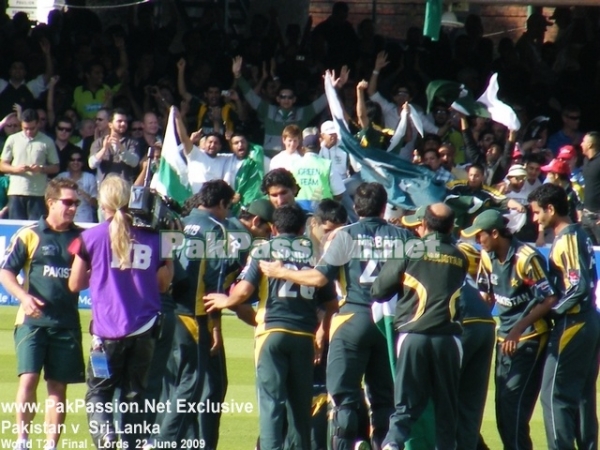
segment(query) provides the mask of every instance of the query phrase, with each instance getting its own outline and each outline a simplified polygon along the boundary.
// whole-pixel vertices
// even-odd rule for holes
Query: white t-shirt
[[[188,163],[188,178],[193,193],[195,194],[199,192],[205,182],[217,179],[224,179],[226,165],[229,159],[233,158],[234,154],[222,155],[212,157],[194,145],[191,151],[186,156]]]
[[[227,154],[223,155],[217,155],[220,157],[229,157],[224,167],[224,174],[223,179],[231,186],[235,189],[235,181],[237,173],[241,166],[244,160],[239,159],[234,155],[230,155]],[[264,167],[263,168],[265,174],[269,171],[271,160],[265,156],[263,163]]]
[[[526,197],[534,190],[538,187],[542,185],[541,181],[539,179],[535,179],[537,180],[532,184],[527,180],[526,179],[524,185],[519,194],[523,195]]]
[[[283,168],[291,172],[296,164],[301,161],[302,157],[297,151],[291,154],[284,151],[282,151],[271,159],[269,169],[270,171],[279,168]]]

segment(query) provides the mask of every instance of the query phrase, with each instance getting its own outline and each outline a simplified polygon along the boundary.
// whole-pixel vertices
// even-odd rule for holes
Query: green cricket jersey
[[[78,308],[79,293],[72,293],[68,287],[68,281],[74,256],[68,252],[68,248],[72,241],[82,233],[82,229],[74,225],[66,231],[59,232],[51,229],[43,217],[38,222],[21,228],[13,237],[6,253],[2,268],[18,275],[23,270],[25,278],[23,287],[27,292],[45,303],[40,319],[24,315],[22,308],[18,311],[16,324],[24,323],[41,326],[71,328],[80,328],[80,322]]]
[[[553,309],[554,313],[560,315],[589,311],[595,308],[595,290],[597,282],[596,262],[593,246],[589,237],[579,224],[570,224],[558,233],[552,246],[549,259],[550,273],[551,278],[557,288],[559,299],[558,303]]]
[[[330,280],[338,279],[342,293],[340,313],[353,312],[358,308],[363,311],[365,307],[370,308],[373,302],[370,289],[385,261],[394,250],[394,246],[413,238],[412,234],[406,230],[395,226],[378,217],[362,218],[356,223],[335,230],[330,241],[326,245],[323,255],[315,268]]]
[[[374,283],[371,291],[373,298],[384,301],[398,294],[394,323],[396,330],[401,333],[452,334],[459,335],[462,331],[461,325],[456,318],[458,301],[468,269],[468,261],[462,252],[452,243],[452,236],[430,235],[436,237],[440,242],[436,253],[427,253],[421,258],[392,259],[386,262]]]
[[[213,217],[205,210],[193,209],[189,215],[182,220],[186,240],[190,239],[185,248],[178,252],[178,258],[187,276],[179,281],[186,284],[186,290],[179,286],[174,286],[174,293],[177,304],[176,312],[180,314],[201,316],[206,315],[203,297],[209,293],[224,292],[226,281],[226,271],[229,261],[225,256],[226,234],[224,225]],[[190,246],[193,238],[198,245],[194,247],[198,251],[192,251]],[[217,250],[221,243],[221,253]]]
[[[501,263],[494,252],[489,253],[482,250],[480,267],[477,279],[478,286],[481,292],[492,295],[496,304],[500,321],[498,337],[501,341],[519,320],[530,312],[534,306],[555,293],[546,270],[543,257],[532,247],[512,238],[505,261]],[[523,332],[521,339],[528,339],[548,332],[549,326],[547,319],[543,318],[535,322]]]
[[[295,334],[314,335],[318,325],[317,312],[317,306],[325,302],[338,300],[333,282],[328,282],[323,288],[317,288],[299,285],[285,280],[269,279],[260,271],[259,260],[251,257],[239,278],[252,284],[258,291],[258,298],[259,302],[256,316],[257,326],[255,332],[257,337],[273,331],[281,331]],[[289,269],[296,270],[303,270],[311,268],[305,258],[295,259],[291,256],[283,260],[284,266]],[[287,238],[294,239],[298,236],[280,234],[276,239]]]

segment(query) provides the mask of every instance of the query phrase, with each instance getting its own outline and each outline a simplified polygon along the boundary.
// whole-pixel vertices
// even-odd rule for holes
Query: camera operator
[[[137,435],[135,426],[143,425],[143,405],[150,365],[160,327],[160,315],[161,305],[159,293],[167,291],[173,276],[173,261],[160,259],[160,239],[157,233],[131,226],[132,217],[127,213],[131,187],[128,182],[117,176],[107,176],[102,183],[99,192],[99,205],[108,221],[82,233],[81,237],[71,245],[70,250],[75,256],[69,280],[69,289],[76,291],[89,287],[92,301],[92,323],[90,328],[93,335],[93,351],[91,363],[88,368],[86,403],[97,405],[87,415],[94,444],[99,448],[114,448],[117,438],[112,411],[105,407],[112,402],[116,390],[121,389],[121,401],[119,409],[122,413],[121,438],[134,448],[137,439],[146,437]],[[133,428],[131,433],[127,433],[128,427]]]

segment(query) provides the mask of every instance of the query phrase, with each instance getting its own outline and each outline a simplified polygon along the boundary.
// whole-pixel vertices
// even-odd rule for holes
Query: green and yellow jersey
[[[589,237],[579,224],[570,224],[558,233],[551,248],[549,259],[550,275],[558,291],[559,299],[552,312],[558,315],[586,312],[595,308],[595,290],[597,283],[596,261],[592,243]]]
[[[227,269],[230,262],[225,256],[226,249],[225,244],[226,235],[225,226],[214,218],[206,211],[193,209],[189,215],[182,220],[186,241],[186,247],[178,252],[178,258],[186,275],[177,281],[182,285],[174,284],[173,294],[177,305],[176,313],[182,315],[206,316],[203,297],[209,293],[223,293],[235,278],[227,277]],[[220,244],[222,252],[217,251]]]
[[[342,296],[339,312],[343,313],[370,308],[373,302],[371,295],[371,287],[386,259],[386,255],[393,254],[397,246],[413,237],[411,233],[404,229],[395,226],[378,217],[362,218],[354,224],[339,228],[332,233],[331,240],[327,242],[323,255],[315,268],[331,281],[338,279]]]
[[[467,274],[468,264],[466,257],[452,242],[452,237],[429,235],[439,240],[436,253],[427,253],[421,258],[392,259],[386,262],[372,288],[372,294],[375,299],[386,300],[398,294],[398,300],[395,313],[394,326],[397,331],[403,333],[446,334],[461,335],[462,329],[457,319],[458,300]]]
[[[505,261],[501,263],[495,253],[482,250],[477,283],[480,291],[491,296],[495,302],[500,322],[498,332],[498,340],[503,340],[517,322],[531,311],[536,304],[543,302],[545,298],[556,294],[548,275],[543,257],[532,247],[512,237]],[[547,333],[550,329],[546,318],[537,321],[526,329],[523,333],[521,339],[527,339]]]
[[[322,289],[295,284],[289,281],[267,278],[260,270],[258,258],[250,257],[239,278],[250,283],[258,292],[258,304],[256,317],[257,325],[255,332],[256,337],[276,331],[284,332],[299,335],[313,336],[318,326],[317,309],[318,305],[330,301],[337,301],[337,296],[333,282],[328,282]],[[293,253],[283,258],[284,267],[293,270],[304,270],[312,268],[304,257],[295,259]],[[281,234],[276,239],[287,238],[294,239],[296,236]]]
[[[16,325],[25,323],[45,327],[80,328],[80,322],[78,308],[79,293],[74,293],[69,290],[68,283],[73,257],[68,251],[68,247],[74,239],[81,234],[82,229],[74,225],[65,231],[52,230],[42,217],[38,222],[21,228],[13,237],[7,250],[2,268],[18,276],[22,270],[24,274],[23,288],[31,295],[43,301],[45,305],[41,308],[42,315],[38,318],[34,318],[24,315],[22,308],[19,308],[16,321]]]

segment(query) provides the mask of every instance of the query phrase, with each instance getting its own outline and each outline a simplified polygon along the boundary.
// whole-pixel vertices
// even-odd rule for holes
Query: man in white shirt
[[[524,158],[524,164],[527,174],[522,193],[525,196],[527,196],[534,190],[543,184],[540,180],[541,168],[541,158],[535,154],[531,154]]]
[[[343,180],[348,178],[348,154],[338,146],[339,138],[337,129],[333,121],[326,121],[321,125],[320,132],[321,132],[320,139],[321,149],[320,147],[319,156],[331,160],[332,164],[332,170],[339,174]]]
[[[206,137],[204,148],[202,150],[197,146],[192,144],[189,148],[184,143],[184,151],[188,164],[188,172],[189,182],[193,193],[195,194],[199,192],[205,182],[218,179],[224,179],[225,166],[234,155],[228,155],[228,158],[219,157],[218,153],[221,149],[222,144],[218,133],[209,133]]]

